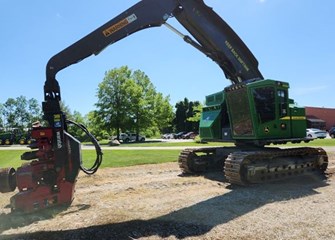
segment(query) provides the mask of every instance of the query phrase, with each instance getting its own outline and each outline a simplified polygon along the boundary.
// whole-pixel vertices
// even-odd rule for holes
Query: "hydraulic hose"
[[[100,146],[97,140],[96,139],[83,124],[77,123],[71,120],[66,120],[66,123],[75,125],[77,127],[81,129],[81,130],[85,132],[86,136],[88,136],[90,140],[93,144],[95,148],[96,152],[96,159],[92,167],[88,168],[83,167],[83,163],[81,163],[80,168],[83,172],[89,175],[91,175],[95,173],[98,169],[100,166],[102,162],[102,156],[103,154]]]

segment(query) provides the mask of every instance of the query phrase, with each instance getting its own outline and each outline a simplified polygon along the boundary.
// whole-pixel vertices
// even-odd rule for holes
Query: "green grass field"
[[[233,146],[233,143],[219,142],[208,142],[204,143],[188,142],[182,142],[184,141],[176,142],[166,142],[154,141],[152,142],[148,141],[150,142],[136,143],[131,143],[123,144],[123,143],[118,147],[174,147],[178,146],[179,147],[183,146],[188,147],[192,146],[196,147],[197,146],[201,147],[212,146]],[[281,146],[335,146],[335,139],[316,139],[316,140],[306,143],[295,144],[289,143],[285,145],[278,145]],[[107,141],[103,141],[99,143],[103,146],[107,146]]]
[[[177,161],[180,150],[115,150],[111,151],[107,150],[103,152],[103,161],[101,167],[120,167],[136,165],[145,164],[157,163],[172,162]],[[20,150],[0,150],[0,168],[8,167],[12,167],[16,168],[25,162],[20,159],[21,154],[26,151]],[[85,167],[90,167],[94,162],[96,157],[94,150],[83,150],[82,153],[83,162]]]
[[[109,151],[111,150],[103,151],[103,161],[101,167],[120,167],[136,165],[147,164],[161,163],[170,162],[175,162],[177,161],[180,150],[115,150]],[[92,165],[95,160],[95,151],[87,150],[83,150],[83,158],[84,166],[89,167]]]
[[[138,149],[124,150],[106,146],[106,144],[102,144],[103,148],[103,161],[101,167],[119,167],[145,164],[171,162],[175,162],[177,161],[180,150],[162,149],[164,150]],[[233,144],[217,142],[206,143],[184,142],[151,142],[147,143],[139,143],[121,144],[120,147],[171,147],[200,147],[223,146],[231,146]],[[17,167],[24,163],[20,158],[21,154],[25,152],[24,150],[0,150],[0,168],[7,167]],[[335,146],[335,139],[319,139],[308,143],[294,144],[278,145],[281,146],[303,146],[318,147]],[[95,160],[95,150],[84,150],[82,151],[84,166],[89,168]]]
[[[0,153],[0,168],[7,167],[13,167],[15,168],[21,165],[25,161],[21,161],[20,158],[21,154],[25,152],[26,151],[20,150],[1,150]]]

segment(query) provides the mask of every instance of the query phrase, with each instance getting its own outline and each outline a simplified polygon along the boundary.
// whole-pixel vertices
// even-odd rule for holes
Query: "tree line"
[[[18,128],[22,130],[31,127],[32,123],[40,119],[41,119],[42,113],[40,105],[37,100],[33,98],[29,99],[24,96],[20,96],[16,98],[8,98],[5,103],[0,103],[0,128],[7,129]]]
[[[72,112],[68,106],[61,102],[62,111],[67,115],[67,118],[86,125],[93,135],[101,139],[105,139],[112,135],[117,135],[121,132],[126,132],[126,131],[144,134],[149,137],[152,136],[158,136],[163,133],[169,132],[192,131],[197,131],[199,126],[199,110],[201,106],[200,102],[196,101],[190,101],[186,98],[175,105],[175,109],[170,103],[170,98],[157,91],[147,75],[143,72],[139,70],[133,71],[126,66],[113,69],[106,72],[104,78],[98,87],[96,109],[83,116],[77,111]],[[15,128],[29,128],[34,121],[42,120],[42,115],[41,104],[35,99],[28,99],[23,96],[15,98],[10,98],[3,104],[0,103],[0,128],[4,129]],[[76,132],[76,137],[83,137],[83,134],[74,129],[69,129],[70,133]]]

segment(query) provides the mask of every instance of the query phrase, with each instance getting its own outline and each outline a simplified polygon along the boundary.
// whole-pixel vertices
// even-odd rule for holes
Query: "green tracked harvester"
[[[307,142],[313,140],[306,137],[306,120],[304,108],[296,106],[288,94],[289,84],[285,82],[270,80],[259,80],[234,84],[219,92],[206,97],[206,105],[203,109],[200,124],[200,138],[205,141],[223,141],[235,143],[236,147],[226,147],[190,149],[186,149],[179,155],[179,165],[184,173],[202,173],[208,171],[222,169],[227,180],[233,184],[244,185],[282,179],[312,172],[312,171],[323,172],[327,169],[328,159],[326,152],[320,148],[299,148],[283,149],[272,147],[265,147],[265,145]]]

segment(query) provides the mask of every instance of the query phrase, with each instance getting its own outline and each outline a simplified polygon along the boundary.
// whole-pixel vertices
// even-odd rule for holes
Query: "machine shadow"
[[[124,222],[93,226],[73,230],[55,231],[43,231],[21,235],[11,235],[1,236],[5,239],[70,239],[135,239],[145,237],[157,236],[164,238],[173,236],[179,239],[190,237],[196,237],[207,233],[217,226],[228,222],[253,211],[265,205],[270,203],[290,200],[316,194],[319,194],[315,189],[329,185],[322,176],[317,176],[305,176],[298,179],[292,179],[281,182],[269,183],[261,185],[254,185],[250,187],[236,187],[226,194],[214,197],[185,208],[180,209],[159,217],[147,220],[133,220]],[[6,220],[2,216],[1,221]]]

